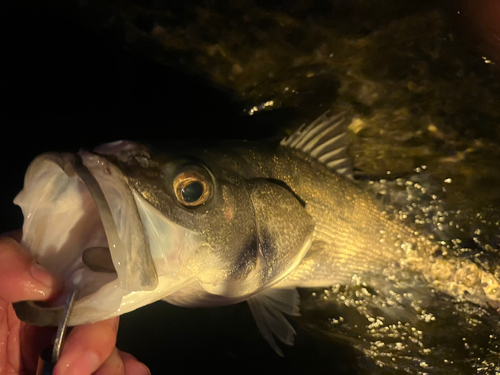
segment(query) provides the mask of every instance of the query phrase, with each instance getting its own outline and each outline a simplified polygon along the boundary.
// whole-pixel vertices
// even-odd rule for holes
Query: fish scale
[[[376,202],[356,186],[348,181],[342,180],[318,163],[310,163],[297,156],[294,163],[288,163],[294,155],[288,155],[284,158],[299,178],[287,178],[287,182],[291,189],[306,202],[306,209],[316,222],[312,247],[299,266],[282,282],[292,283],[302,279],[304,284],[298,286],[319,286],[328,281],[332,284],[348,282],[356,274],[367,272],[380,272],[392,262],[399,261],[403,252],[394,245],[396,239],[415,242],[412,231],[405,227],[388,221],[378,208]],[[279,173],[271,172],[273,178],[282,179],[293,174],[281,167],[270,166]],[[311,273],[304,269],[315,270]],[[318,281],[313,279],[319,275]],[[380,241],[385,238],[385,244]],[[322,249],[317,251],[316,246]]]
[[[38,261],[81,292],[69,321],[70,325],[90,323],[126,313],[161,299],[182,306],[221,306],[247,301],[261,333],[278,354],[283,354],[275,339],[291,345],[295,332],[284,315],[298,315],[300,301],[297,288],[357,285],[361,279],[372,289],[394,296],[393,285],[412,285],[408,278],[413,277],[455,298],[497,308],[500,301],[500,285],[495,275],[463,257],[448,255],[429,234],[417,232],[386,214],[384,205],[355,182],[348,157],[345,132],[351,120],[342,114],[330,117],[326,112],[308,126],[304,126],[280,142],[219,142],[215,144],[177,142],[160,149],[127,141],[100,146],[92,153],[40,155],[29,167],[23,190],[14,201],[22,207],[25,218],[22,243]],[[28,301],[14,304],[18,317],[35,325],[57,325],[63,309],[61,305],[46,307]],[[176,187],[187,188],[191,182],[197,184],[190,194],[188,205]]]

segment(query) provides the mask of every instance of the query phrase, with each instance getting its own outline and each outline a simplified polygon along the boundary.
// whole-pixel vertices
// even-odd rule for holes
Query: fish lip
[[[117,295],[119,308],[123,295],[130,291],[154,290],[158,284],[158,279],[143,226],[133,199],[132,194],[122,174],[117,167],[101,156],[82,151],[77,154],[44,154],[35,159],[26,173],[27,179],[30,172],[30,168],[35,169],[46,161],[54,163],[70,178],[78,178],[84,183],[96,206],[104,228],[117,274],[116,282],[109,282],[102,286],[108,286],[113,283],[112,288],[121,289],[123,293]],[[133,204],[125,221],[133,221],[136,226],[134,235],[140,239],[138,244],[136,240],[133,246],[124,247],[124,241],[120,237],[117,223],[122,224],[116,216],[114,216],[110,207],[114,203],[109,201],[110,187],[110,180],[119,186],[119,194],[129,194],[129,203]],[[58,326],[63,313],[64,306],[50,307],[41,306],[33,301],[25,301],[14,304],[14,308],[19,318],[24,321],[37,326]],[[74,310],[75,312],[92,296],[99,292],[100,288],[75,302]],[[22,206],[19,200],[20,193],[14,202]]]

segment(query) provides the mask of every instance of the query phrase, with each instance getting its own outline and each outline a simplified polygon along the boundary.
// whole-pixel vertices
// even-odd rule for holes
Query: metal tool
[[[67,327],[74,303],[76,299],[77,293],[77,288],[68,295],[61,320],[59,324],[54,344],[53,346],[47,348],[41,353],[40,358],[43,364],[39,373],[39,375],[52,375],[55,366],[59,358],[65,333],[66,333]]]

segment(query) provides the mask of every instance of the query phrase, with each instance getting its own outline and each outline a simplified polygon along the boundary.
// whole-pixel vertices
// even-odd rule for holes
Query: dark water
[[[5,43],[2,89],[8,96],[2,103],[0,134],[1,171],[0,232],[21,227],[22,216],[11,200],[22,187],[23,172],[34,156],[46,151],[71,151],[118,139],[217,138],[264,138],[283,134],[329,109],[345,112],[355,118],[350,128],[351,152],[360,181],[387,203],[388,211],[417,230],[430,232],[456,255],[466,257],[496,273],[500,237],[500,176],[500,74],[484,55],[475,50],[449,15],[449,9],[430,1],[404,4],[390,1],[320,2],[180,2],[121,4],[110,2],[6,4],[4,29]],[[190,310],[158,303],[123,316],[118,348],[132,352],[156,373],[215,369],[221,372],[306,374],[499,373],[498,314],[493,308],[455,300],[412,275],[402,275],[379,294],[365,279],[351,285],[302,292],[302,318],[292,320],[298,332],[294,347],[284,348],[285,358],[278,357],[259,335],[246,304],[222,308]]]

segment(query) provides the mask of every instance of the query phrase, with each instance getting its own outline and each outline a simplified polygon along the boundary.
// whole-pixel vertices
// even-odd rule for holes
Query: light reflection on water
[[[435,374],[462,373],[492,374],[500,371],[500,361],[499,314],[491,305],[470,303],[469,298],[454,297],[431,285],[422,274],[399,268],[395,268],[387,274],[353,279],[351,286],[338,285],[322,290],[304,292],[302,305],[303,325],[323,334],[331,340],[349,342],[359,351],[360,355],[371,359],[371,363],[360,366],[375,374],[400,373]],[[500,214],[493,206],[484,206],[480,211],[475,207],[473,198],[450,204],[448,198],[453,179],[425,166],[417,167],[412,177],[374,180],[363,183],[386,203],[389,215],[421,233],[427,233],[442,245],[444,262],[451,256],[469,260],[483,270],[490,272],[498,278],[498,248],[500,228]]]

